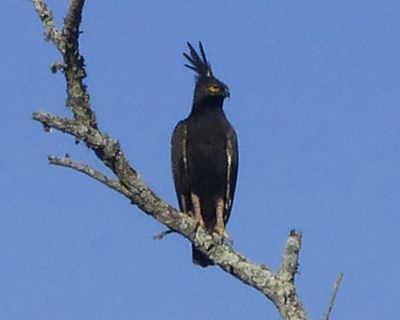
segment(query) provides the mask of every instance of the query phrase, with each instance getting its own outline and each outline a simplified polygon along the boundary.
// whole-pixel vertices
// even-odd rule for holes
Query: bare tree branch
[[[77,51],[78,49],[79,27],[81,23],[82,17],[82,13],[85,0],[72,0],[69,6],[68,12],[64,22],[63,33],[66,37],[66,41],[71,49],[71,51]]]
[[[43,24],[45,31],[45,35],[46,39],[53,42],[58,50],[59,50],[61,54],[65,54],[65,46],[66,42],[65,42],[61,32],[57,29],[55,25],[54,20],[52,13],[48,8],[46,2],[39,0],[32,0],[37,13]]]
[[[66,65],[63,63],[55,62],[51,64],[50,68],[52,73],[57,73],[57,71],[62,70],[60,71],[65,71],[66,69]]]
[[[129,198],[130,195],[128,190],[121,184],[116,180],[109,178],[98,171],[94,169],[87,165],[82,164],[75,161],[69,157],[61,157],[49,156],[48,159],[50,164],[54,165],[59,166],[70,168],[85,174],[104,184],[114,190],[124,195]]]
[[[147,186],[135,169],[130,166],[118,141],[111,138],[99,129],[96,121],[96,117],[90,106],[90,99],[86,86],[83,81],[86,76],[84,60],[79,51],[79,30],[82,17],[83,0],[71,0],[65,22],[61,33],[55,26],[52,14],[43,0],[32,0],[35,8],[43,24],[46,34],[46,38],[52,41],[60,52],[63,58],[63,64],[56,64],[56,69],[61,69],[65,72],[67,92],[67,103],[73,114],[73,119],[58,117],[45,112],[38,112],[33,114],[33,119],[41,123],[46,130],[50,128],[66,133],[85,143],[87,147],[94,151],[101,162],[115,174],[117,180],[111,179],[99,172],[87,166],[68,158],[49,157],[49,163],[56,165],[71,168],[87,175],[99,181],[130,199],[132,203],[173,231],[178,233],[189,240],[221,268],[241,281],[261,292],[274,303],[283,319],[298,320],[308,319],[303,305],[297,294],[294,283],[301,246],[301,233],[294,231],[290,233],[279,271],[275,273],[265,266],[253,263],[224,243],[223,238],[216,234],[209,234],[192,219],[189,215],[178,212],[175,208],[161,200],[156,193]]]
[[[298,265],[299,251],[301,246],[301,242],[302,234],[293,230],[292,230],[286,246],[284,255],[283,256],[281,265],[278,272],[281,278],[285,279],[288,281],[294,281],[294,277],[297,272]]]
[[[333,307],[335,303],[337,293],[344,275],[343,272],[340,272],[335,282],[334,288],[330,299],[326,313],[325,312],[323,320],[328,320],[330,319],[330,315],[332,311]]]
[[[71,0],[64,26],[61,32],[56,28],[52,13],[48,8],[46,2],[42,0],[33,0],[34,6],[42,22],[46,32],[46,38],[53,42],[62,55],[64,62],[64,73],[66,78],[67,88],[67,99],[66,104],[73,112],[74,118],[83,123],[88,123],[89,126],[97,128],[96,118],[94,113],[90,108],[90,99],[83,81],[86,76],[85,66],[83,57],[79,54],[79,30],[84,0]]]

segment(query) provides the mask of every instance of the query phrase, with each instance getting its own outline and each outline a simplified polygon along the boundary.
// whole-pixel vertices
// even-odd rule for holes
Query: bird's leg
[[[198,197],[195,193],[191,192],[191,199],[192,203],[193,211],[192,213],[195,220],[200,226],[204,228],[205,226],[205,224],[201,214],[201,209],[199,195]]]
[[[232,241],[226,231],[225,226],[223,214],[224,214],[224,200],[220,197],[217,201],[215,210],[216,214],[216,224],[213,231],[223,237],[223,243],[227,242],[227,244],[231,245]]]
[[[222,198],[219,198],[217,201],[215,210],[216,214],[216,224],[214,230],[217,233],[222,236],[224,236],[225,232],[225,228],[223,216],[224,203]]]
[[[190,212],[188,212],[186,205],[186,201],[185,196],[184,194],[181,194],[181,200],[180,202],[182,206],[182,210],[184,213],[188,213],[190,214]]]

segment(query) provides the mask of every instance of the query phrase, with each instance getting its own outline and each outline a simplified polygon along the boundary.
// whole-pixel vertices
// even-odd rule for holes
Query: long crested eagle
[[[199,42],[200,56],[191,44],[187,43],[189,50],[189,54],[183,53],[188,62],[185,66],[196,72],[196,81],[192,108],[188,117],[177,124],[174,130],[172,138],[172,169],[176,192],[181,211],[191,215],[196,221],[210,233],[214,232],[227,237],[225,227],[229,219],[233,201],[237,177],[238,165],[238,147],[236,133],[224,114],[223,107],[224,98],[229,97],[229,89],[225,84],[214,77],[211,67],[206,57],[203,45]],[[200,251],[193,246],[193,262],[203,267],[214,264]]]

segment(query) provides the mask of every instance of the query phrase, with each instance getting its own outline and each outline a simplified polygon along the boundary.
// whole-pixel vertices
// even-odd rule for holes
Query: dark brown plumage
[[[225,226],[229,219],[235,190],[238,166],[238,145],[235,131],[225,116],[223,109],[223,100],[229,96],[229,90],[226,85],[214,77],[211,67],[206,58],[203,46],[199,42],[200,56],[189,42],[188,45],[191,54],[184,53],[185,58],[190,62],[184,65],[196,72],[196,82],[191,112],[187,118],[179,122],[175,128],[172,138],[172,167],[175,187],[181,211],[192,215],[197,222],[209,232],[216,232],[226,237]],[[193,246],[193,262],[203,267],[210,265],[213,263],[202,253]]]

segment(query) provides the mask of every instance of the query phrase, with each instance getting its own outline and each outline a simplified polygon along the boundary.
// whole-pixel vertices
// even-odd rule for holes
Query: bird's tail
[[[209,266],[214,265],[214,264],[207,256],[197,249],[196,248],[196,247],[192,245],[192,259],[193,263],[200,266],[204,268],[205,267]]]

